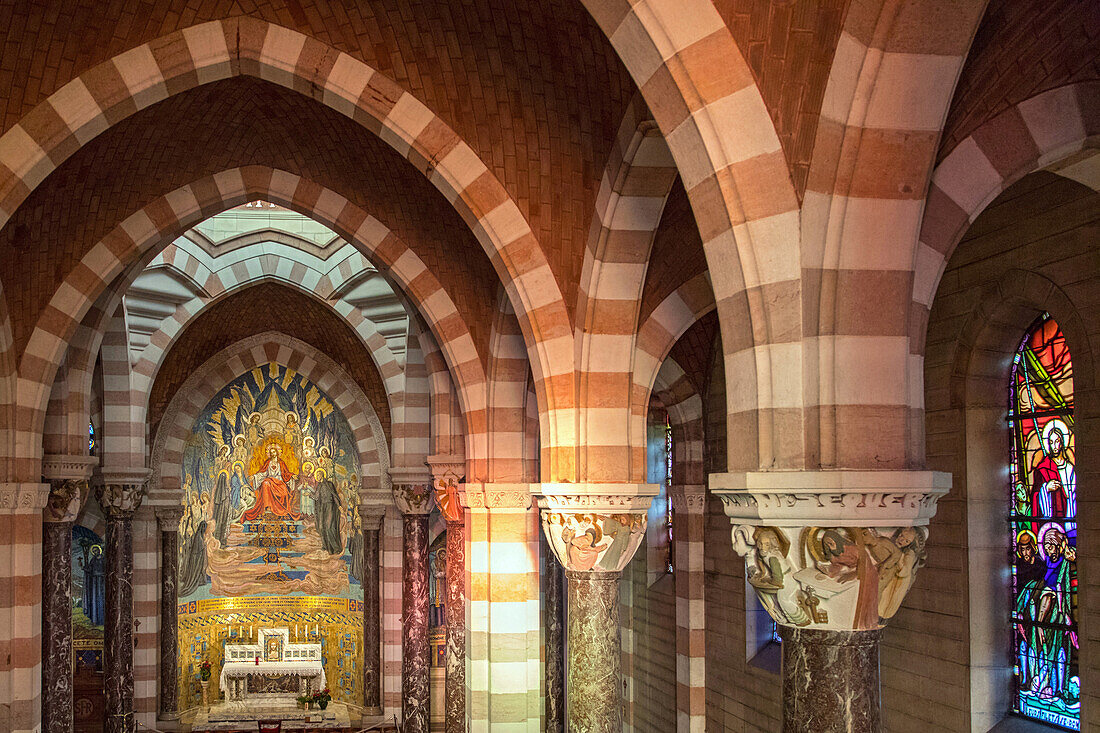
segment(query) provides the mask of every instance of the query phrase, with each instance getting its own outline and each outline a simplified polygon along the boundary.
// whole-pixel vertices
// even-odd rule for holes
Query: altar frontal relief
[[[271,363],[247,372],[223,387],[205,407],[194,424],[184,451],[181,472],[183,513],[179,531],[179,617],[181,710],[197,705],[201,699],[200,672],[203,661],[211,662],[212,679],[217,680],[224,662],[226,645],[258,642],[259,629],[287,628],[290,643],[321,643],[326,681],[335,699],[362,705],[362,533],[358,514],[359,456],[348,420],[320,387],[290,368]],[[212,701],[223,696],[215,681],[208,690]]]

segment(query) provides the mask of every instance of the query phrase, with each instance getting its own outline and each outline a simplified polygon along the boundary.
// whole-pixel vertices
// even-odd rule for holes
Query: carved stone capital
[[[674,485],[669,489],[669,498],[674,511],[679,512],[700,514],[704,512],[707,498],[704,486],[681,487]]]
[[[466,473],[466,464],[465,457],[461,455],[445,454],[435,454],[427,457],[426,461],[434,480],[453,478],[457,482],[461,482]]]
[[[433,493],[430,483],[426,481],[422,483],[398,483],[395,478],[392,490],[395,503],[402,514],[426,514],[430,512],[433,498]]]
[[[802,526],[925,526],[936,511],[938,499],[950,490],[951,474],[929,471],[838,471],[784,471],[713,474],[709,477],[711,491],[722,499],[726,514],[733,524]]]
[[[94,470],[99,464],[99,458],[94,456],[80,455],[47,454],[43,458],[43,478],[49,481],[70,479],[77,480],[86,480],[91,478]]]
[[[178,532],[179,526],[183,513],[183,507],[176,505],[171,505],[167,506],[158,506],[154,507],[154,513],[156,517],[159,531],[162,532]]]
[[[0,513],[11,514],[31,514],[41,512],[46,505],[51,485],[47,483],[0,483]]]
[[[144,468],[106,468],[101,471],[95,486],[96,498],[110,518],[119,519],[129,519],[142,501],[151,470]]]
[[[544,483],[532,485],[533,492],[539,495],[538,501],[544,533],[555,555],[567,571],[619,573],[632,558],[645,536],[647,511],[660,486],[656,484],[567,484]]]
[[[55,478],[50,481],[50,491],[43,517],[44,521],[51,522],[74,522],[79,515],[89,492],[89,480],[85,478],[69,478],[61,479]]]
[[[458,486],[457,492],[459,501],[462,506],[473,509],[521,509],[525,510],[531,507],[533,484],[523,483],[466,483]]]
[[[711,490],[720,497],[732,525],[732,548],[746,559],[748,583],[753,586],[762,605],[780,625],[801,628],[858,631],[881,628],[896,612],[924,562],[928,520],[935,514],[937,500],[950,489],[950,474],[927,471],[778,471],[711,475]]]
[[[363,529],[377,531],[381,530],[383,524],[386,511],[386,507],[377,505],[378,504],[361,504],[358,509],[362,524]]]

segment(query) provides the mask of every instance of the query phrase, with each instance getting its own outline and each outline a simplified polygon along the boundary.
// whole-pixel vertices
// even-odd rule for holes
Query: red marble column
[[[364,628],[363,639],[364,661],[364,714],[370,716],[382,715],[382,683],[380,593],[380,534],[384,517],[384,509],[360,505],[360,516],[362,520],[363,544],[363,599],[364,603],[363,618]]]
[[[545,661],[546,693],[545,716],[547,733],[564,733],[565,729],[565,597],[565,585],[562,566],[552,554],[544,550],[546,569],[544,576],[544,589]]]
[[[178,717],[178,617],[177,613],[178,597],[178,529],[183,507],[156,507],[155,512],[160,533],[161,563],[160,646],[160,684],[159,715],[160,719],[174,719]]]
[[[466,635],[464,594],[465,588],[465,525],[460,511],[458,518],[447,521],[447,554],[445,607],[446,621],[446,635],[445,726],[446,733],[466,733],[465,653]]]
[[[403,548],[404,552],[402,670],[402,711],[404,733],[429,733],[429,684],[430,650],[428,638],[429,598],[428,563],[428,512],[431,506],[432,495],[428,482],[412,484],[394,484],[393,490],[398,507],[403,512]]]
[[[135,727],[133,708],[134,684],[133,665],[134,645],[133,604],[133,558],[132,517],[142,498],[145,480],[122,483],[106,477],[107,482],[96,486],[97,498],[107,515],[106,542],[106,606],[104,656],[104,685],[106,709],[105,733],[134,733]]]

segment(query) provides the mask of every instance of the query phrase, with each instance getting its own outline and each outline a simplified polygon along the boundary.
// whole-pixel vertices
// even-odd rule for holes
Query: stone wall
[[[1094,648],[1100,617],[1100,595],[1095,570],[1100,542],[1100,494],[1094,491],[1097,399],[1095,361],[1088,347],[1100,337],[1100,258],[1095,251],[1099,196],[1090,189],[1051,173],[1032,174],[1005,191],[977,218],[949,262],[930,315],[925,368],[927,461],[930,468],[953,473],[953,491],[941,500],[930,530],[928,563],[883,637],[882,674],[886,726],[890,732],[987,730],[1007,712],[1011,639],[1007,627],[1007,457],[1009,436],[1004,422],[1010,357],[1026,330],[1043,310],[1048,310],[1066,332],[1075,366],[1079,540],[1078,564],[1082,638],[1081,667],[1082,710],[1093,726],[1100,725],[1100,656]]]

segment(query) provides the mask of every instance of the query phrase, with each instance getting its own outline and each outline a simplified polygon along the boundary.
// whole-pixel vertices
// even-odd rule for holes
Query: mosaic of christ
[[[320,388],[292,369],[272,363],[240,375],[216,394],[195,422],[184,453],[181,470],[183,515],[180,524],[179,599],[254,595],[263,593],[348,596],[361,581],[362,534],[358,508],[358,460],[353,435],[345,417]]]

